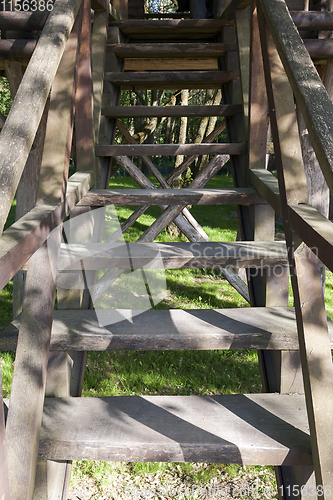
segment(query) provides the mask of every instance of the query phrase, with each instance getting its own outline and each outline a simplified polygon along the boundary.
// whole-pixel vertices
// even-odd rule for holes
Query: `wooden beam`
[[[235,268],[242,267],[268,267],[278,265],[286,265],[287,256],[284,242],[245,242],[223,243],[210,242],[182,243],[140,243],[104,243],[83,245],[77,244],[70,245],[67,251],[66,247],[62,247],[59,264],[59,270],[64,271],[81,270],[82,259],[85,270],[114,269],[129,269],[130,262],[134,269],[140,269],[149,264],[160,251],[160,261],[153,265],[163,265],[165,269],[192,268],[214,268],[215,266]]]
[[[74,112],[76,85],[76,68],[78,56],[78,39],[82,29],[82,15],[83,7],[81,6],[79,14],[76,19],[51,89],[50,104],[46,133],[44,150],[41,168],[38,197],[40,202],[57,205],[64,197],[66,192],[74,125]],[[51,494],[58,496],[62,495],[66,481],[67,463],[45,462],[38,462],[35,481],[34,500],[42,497],[46,498]],[[53,353],[48,356],[47,373],[45,392],[45,397],[66,397],[70,395],[69,389],[70,375],[70,359],[66,353]]]
[[[2,187],[0,194],[0,232],[1,234],[6,220],[24,167],[30,150],[47,100],[51,86],[63,53],[67,39],[74,23],[75,18],[81,0],[59,0],[50,14],[48,20],[23,78],[22,83],[14,101],[0,137],[0,183]],[[29,120],[23,120],[25,116],[29,116]],[[15,141],[15,148],[11,147]]]
[[[46,239],[52,230],[59,225],[84,194],[88,191],[92,184],[91,176],[91,172],[85,173],[75,173],[68,182],[66,199],[58,205],[38,205],[4,232],[0,240],[0,288],[2,289],[7,283],[42,244]]]
[[[310,30],[315,31],[324,30],[326,31],[333,30],[333,12],[327,11],[302,11],[291,11],[290,14],[295,24],[299,30]]]
[[[247,152],[247,147],[245,143],[234,144],[226,143],[211,144],[203,143],[198,144],[154,144],[150,145],[146,144],[132,145],[96,145],[96,156],[156,156],[165,155],[163,156],[174,155],[189,155],[214,154],[243,154]]]
[[[21,58],[30,58],[37,44],[37,40],[11,39],[0,40],[0,58],[5,59],[14,59],[18,57]]]
[[[124,72],[153,71],[218,71],[219,67],[217,58],[165,58],[163,57],[159,58],[126,58],[124,61]]]
[[[192,35],[196,38],[201,35],[210,37],[214,37],[226,26],[234,26],[234,20],[203,19],[197,20],[188,19],[156,20],[145,20],[143,25],[142,20],[136,20],[132,19],[113,23],[113,27],[118,27],[124,35],[128,35],[132,38],[141,35],[144,39],[152,35],[160,37],[164,35],[180,39],[185,35]]]
[[[95,206],[104,206],[109,204],[122,205],[144,205],[142,204],[157,205],[165,204],[167,205],[180,204],[203,205],[219,205],[238,204],[245,205],[266,203],[263,199],[254,189],[248,188],[202,189],[166,189],[158,190],[154,189],[96,190],[91,190],[81,199],[78,205]]]
[[[281,200],[282,217],[284,224],[295,304],[305,395],[310,431],[312,452],[317,486],[321,487],[323,492],[317,495],[321,499],[328,498],[327,488],[331,486],[332,465],[331,460],[332,439],[333,419],[333,401],[332,397],[333,383],[333,370],[321,277],[318,260],[314,253],[304,244],[296,240],[292,232],[288,207],[288,199],[290,192],[294,193],[296,202],[301,200],[305,196],[304,189],[301,182],[299,197],[294,179],[305,174],[301,162],[295,162],[292,169],[288,159],[289,151],[284,151],[279,143],[282,137],[278,134],[278,122],[281,118],[279,109],[282,99],[278,92],[281,82],[283,87],[287,78],[283,73],[282,65],[273,42],[270,25],[264,25],[264,16],[260,11],[260,18],[263,55],[273,137],[274,142]],[[272,74],[268,71],[270,66]],[[262,5],[266,0],[261,0]],[[283,11],[280,18],[283,19]]]
[[[76,165],[78,171],[83,171],[94,170],[95,159],[94,154],[94,134],[93,111],[93,88],[91,58],[91,0],[83,0],[82,7],[82,24],[79,36],[79,49],[77,65],[77,86],[75,98],[75,127],[76,149]]]
[[[181,310],[150,310],[143,312],[113,309],[109,311],[110,324],[103,326],[98,322],[99,310],[54,310],[50,349],[56,351],[65,351],[69,349],[77,351],[136,350],[166,350],[259,349],[275,351],[285,349],[297,351],[299,347],[294,309],[285,307],[258,307],[252,308]],[[0,351],[15,351],[20,321],[19,316],[0,333]],[[333,346],[333,322],[328,319],[331,346]],[[276,328],[277,321],[280,326]]]
[[[333,39],[308,39],[304,40],[304,44],[310,55],[314,59],[320,59],[324,58],[325,59],[333,57]]]
[[[303,396],[291,395],[257,394],[252,395],[202,396],[138,396],[106,398],[55,398],[46,400],[39,453],[42,458],[115,460],[126,461],[203,461],[211,463],[266,464],[270,465],[312,463]]]
[[[46,375],[55,293],[55,285],[54,278],[56,271],[57,256],[60,244],[61,232],[59,227],[53,234],[47,246],[45,242],[29,261],[22,314],[11,393],[11,402],[7,420],[6,433],[10,496],[14,498],[32,498],[35,481],[40,428],[45,394]]]
[[[241,105],[221,105],[217,106],[213,105],[208,106],[200,105],[189,105],[185,107],[175,106],[111,106],[106,108],[102,108],[102,115],[109,117],[125,118],[136,117],[180,117],[185,116],[189,117],[196,116],[227,116],[237,114],[242,111]]]
[[[138,73],[105,73],[105,79],[111,82],[115,85],[120,85],[123,89],[142,88],[163,88],[167,89],[178,88],[182,86],[185,88],[219,88],[222,84],[234,79],[238,78],[238,72],[210,71],[193,71],[184,73],[169,71],[166,72],[144,73],[136,72]]]
[[[49,14],[47,11],[43,12],[39,11],[33,12],[23,12],[17,11],[13,12],[7,11],[2,11],[0,14],[0,30],[21,30],[26,31],[39,30],[43,29],[44,26]]]
[[[191,58],[210,57],[219,57],[230,51],[237,51],[237,44],[207,43],[181,43],[169,42],[168,44],[162,43],[156,43],[152,44],[142,43],[112,44],[107,44],[107,50],[114,53],[118,57],[126,58],[145,57]]]
[[[5,500],[9,500],[9,490],[8,469],[5,434],[5,420],[3,398],[2,384],[1,369],[1,362],[0,365],[0,495],[1,499]]]
[[[304,45],[302,40],[292,20],[285,2],[281,0],[275,2],[273,7],[267,0],[259,0],[268,25],[297,101],[305,121],[313,147],[330,190],[333,190],[333,105]]]

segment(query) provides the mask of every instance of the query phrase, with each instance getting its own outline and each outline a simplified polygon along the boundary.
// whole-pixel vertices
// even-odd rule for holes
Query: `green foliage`
[[[0,111],[3,115],[7,117],[8,113],[9,113],[12,101],[10,93],[9,85],[7,79],[4,77],[0,77]]]

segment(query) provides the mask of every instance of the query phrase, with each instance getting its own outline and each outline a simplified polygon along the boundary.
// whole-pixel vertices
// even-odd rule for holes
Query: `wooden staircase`
[[[332,472],[333,372],[331,357],[333,326],[326,318],[318,258],[332,271],[332,223],[309,203],[293,95],[305,121],[328,186],[332,189],[333,106],[317,74],[284,2],[261,0],[258,10],[239,0],[220,6],[220,19],[184,19],[158,20],[128,19],[121,1],[109,5],[103,1],[58,0],[47,21],[46,15],[0,12],[0,30],[32,30],[37,41],[14,43],[14,39],[0,40],[0,48],[4,55],[3,69],[14,87],[15,73],[31,57],[0,139],[1,222],[5,221],[25,165],[32,165],[37,136],[45,136],[35,201],[31,199],[17,222],[3,232],[0,241],[0,278],[1,288],[20,271],[18,289],[25,287],[23,304],[16,308],[17,316],[0,334],[0,349],[17,351],[11,398],[3,403],[7,429],[0,414],[0,497],[6,499],[66,499],[71,460],[160,461],[189,461],[276,466],[279,498],[329,498]],[[87,350],[182,350],[257,349],[263,384],[263,394],[208,396],[124,396],[108,398],[80,398]],[[190,268],[196,269],[219,268],[222,276],[252,305],[251,309],[117,311],[124,320],[101,325],[87,289],[58,288],[55,312],[56,276],[84,272],[95,284],[98,271],[105,270],[113,281],[126,269],[146,269],[154,261],[153,268],[169,269]],[[176,117],[180,116],[224,116],[224,121],[200,144],[136,144],[119,119],[129,117]],[[216,106],[119,106],[120,89],[183,89],[222,89],[223,104]],[[120,229],[125,232],[150,205],[158,205],[163,212],[135,243],[117,243],[120,233],[108,244],[101,242],[101,224],[93,220],[94,209],[110,205],[133,205],[138,207]],[[238,242],[212,242],[186,206],[237,204],[239,224]],[[172,182],[201,154],[215,156],[186,189],[171,189]],[[292,17],[303,28],[316,31],[333,28],[331,13],[292,12]],[[187,158],[167,179],[163,177],[150,157],[186,154]],[[234,189],[209,189],[204,186],[231,159]],[[142,189],[109,190],[109,179],[121,165]],[[173,221],[188,239],[186,243],[153,243],[157,236]],[[266,169],[269,112],[278,179]],[[71,221],[81,217],[69,244],[61,242],[61,224],[69,214]],[[76,139],[77,172],[67,179],[74,120]],[[140,157],[159,183],[158,189],[132,160],[133,155]],[[283,219],[286,241],[275,241],[275,211]],[[292,279],[295,308],[288,307],[289,273]],[[34,118],[20,128],[29,108],[34,109]],[[114,144],[117,126],[127,144]],[[227,143],[214,142],[226,127]],[[326,57],[329,44],[322,46],[316,57]],[[240,268],[246,269],[246,283],[237,275]],[[59,13],[65,22],[59,38]],[[91,5],[95,14],[91,24]],[[27,272],[21,269],[28,260]]]

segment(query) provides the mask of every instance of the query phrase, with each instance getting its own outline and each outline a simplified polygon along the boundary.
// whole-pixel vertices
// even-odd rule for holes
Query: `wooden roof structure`
[[[280,499],[329,499],[333,488],[333,371],[332,360],[333,326],[326,316],[322,284],[323,265],[333,271],[333,226],[328,213],[329,194],[333,189],[333,96],[332,51],[333,12],[318,2],[294,0],[216,0],[212,6],[201,0],[191,1],[188,12],[146,15],[140,0],[50,0],[44,12],[20,12],[3,9],[0,13],[0,70],[8,79],[14,101],[0,136],[0,279],[1,289],[14,277],[14,321],[0,333],[0,350],[15,350],[16,358],[10,401],[3,400],[0,382],[0,499],[67,499],[71,460],[180,461],[275,465]],[[103,398],[81,398],[86,350],[128,350],[205,349],[257,349],[264,394],[220,396],[146,396]],[[218,267],[223,277],[251,304],[251,309],[115,311],[123,320],[102,324],[92,304],[106,286],[95,271],[107,269],[108,287],[131,265],[131,269],[161,268],[166,269]],[[201,144],[137,144],[120,120],[125,117],[170,117],[188,115],[225,117]],[[119,106],[120,89],[169,89],[222,88],[223,104],[216,106],[155,106]],[[191,204],[237,204],[239,227],[238,242],[212,242],[188,209]],[[110,238],[110,247],[101,242],[103,223],[94,218],[95,209],[112,205],[135,205],[137,209]],[[161,207],[161,214],[135,243],[117,244],[119,237],[153,204]],[[171,184],[201,153],[214,156],[186,189],[172,189]],[[204,186],[230,159],[234,184],[232,189],[209,189]],[[150,157],[186,154],[186,159],[165,179]],[[109,179],[121,166],[135,179],[140,189],[109,190]],[[187,243],[153,243],[157,236],[173,221],[187,238]],[[62,224],[69,215],[74,224],[70,242],[61,242]],[[136,166],[131,157],[138,155],[157,180],[159,188]],[[15,194],[17,198],[16,223],[3,231]],[[283,220],[285,241],[275,241],[275,214]],[[76,172],[69,177],[69,165],[74,132],[76,145]],[[274,149],[277,177],[267,169],[267,155]],[[84,286],[77,288],[66,285],[81,274],[84,263]],[[294,307],[288,307],[289,277],[293,287]],[[124,144],[114,144],[116,127],[124,137]],[[226,129],[228,142],[213,142]],[[238,274],[240,268],[246,269],[246,282]],[[199,18],[202,11],[209,12],[208,18]]]

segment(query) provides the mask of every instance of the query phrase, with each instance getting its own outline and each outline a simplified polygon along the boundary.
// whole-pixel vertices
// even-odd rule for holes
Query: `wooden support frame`
[[[331,488],[331,455],[333,422],[332,414],[333,410],[333,400],[331,395],[333,387],[333,368],[330,349],[327,342],[328,334],[324,302],[321,286],[321,278],[317,257],[308,249],[304,243],[295,242],[292,235],[288,207],[288,200],[301,203],[308,194],[300,182],[300,190],[296,189],[295,177],[305,176],[302,163],[298,162],[292,170],[290,163],[284,161],[288,158],[283,150],[278,128],[280,112],[277,103],[279,86],[283,72],[283,68],[269,32],[265,27],[263,14],[260,14],[261,33],[265,73],[278,174],[281,200],[281,207],[285,228],[296,310],[297,321],[300,344],[300,352],[309,422],[314,465],[316,478],[318,498],[323,499],[328,497],[327,488]]]
[[[7,454],[6,450],[7,448],[6,444],[5,427],[5,417],[4,412],[3,393],[2,389],[1,366],[1,361],[0,363],[0,493],[1,499],[5,500],[9,500],[9,484],[8,473]]]
[[[1,134],[0,141],[1,160],[0,165],[0,182],[3,187],[0,194],[0,204],[2,208],[0,214],[0,228],[1,234],[9,212],[11,204],[31,147],[49,94],[50,88],[62,56],[66,42],[73,25],[81,0],[60,0],[50,15],[22,80],[22,84],[19,89]],[[21,117],[30,115],[31,108],[35,110],[30,119],[21,124]],[[16,147],[12,149],[11,145],[14,139]],[[17,126],[20,126],[20,134],[17,133]],[[38,72],[38,80],[35,78]]]

